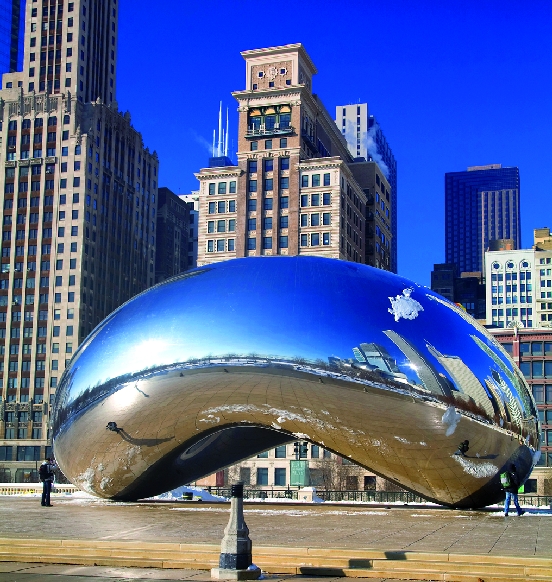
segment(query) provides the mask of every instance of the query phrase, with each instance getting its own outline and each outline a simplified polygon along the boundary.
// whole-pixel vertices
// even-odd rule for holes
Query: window
[[[312,177],[312,187],[316,187],[320,186],[320,174],[313,174]]]
[[[209,191],[209,195],[214,195],[215,193],[215,183],[209,183],[208,186]]]
[[[257,457],[258,458],[268,458],[268,451],[264,451],[264,452],[258,454]]]
[[[263,204],[264,210],[272,210],[273,208],[273,198],[265,198]]]
[[[311,206],[319,206],[320,204],[320,194],[312,194],[311,197]]]
[[[264,230],[268,230],[272,229],[272,217],[266,217],[264,218],[263,219],[263,228]]]
[[[279,224],[280,228],[288,228],[288,219],[289,219],[288,215],[283,215],[285,216],[280,216]]]
[[[280,197],[280,208],[283,209],[287,209],[289,206],[289,197],[287,196],[284,196]]]
[[[257,192],[257,180],[249,180],[248,185],[248,191],[251,192]]]
[[[275,448],[275,458],[286,458],[286,445],[282,445]]]
[[[302,175],[301,180],[301,187],[308,187],[309,185],[309,176],[307,175]]]
[[[326,212],[322,214],[323,219],[322,222],[323,225],[330,225],[331,223],[331,214],[330,212]]]
[[[308,214],[301,214],[300,217],[300,224],[303,228],[304,227],[308,226]]]
[[[330,245],[330,233],[323,233],[323,245],[326,246]]]
[[[256,230],[256,218],[249,218],[248,221],[248,230],[250,230],[251,231]]]
[[[208,206],[208,210],[209,214],[214,214],[216,211],[216,203],[214,202],[210,202]]]
[[[274,485],[277,486],[285,486],[286,484],[286,468],[275,468],[274,471]]]
[[[281,138],[280,141],[280,148],[287,148],[287,138]]]
[[[268,178],[264,180],[264,190],[267,191],[272,191],[273,189],[273,180],[272,178]]]
[[[330,178],[330,173],[325,173],[323,176],[323,185],[325,186],[329,186],[331,181]]]
[[[323,196],[323,205],[331,205],[331,193],[324,193]]]
[[[309,196],[307,195],[301,195],[301,199],[300,203],[301,207],[308,207],[309,203]]]
[[[218,194],[226,194],[226,188],[227,186],[226,182],[219,182],[218,185]]]
[[[283,177],[280,177],[280,189],[288,189],[289,187],[289,177],[285,176],[281,176]]]
[[[256,211],[257,205],[257,200],[255,199],[250,199],[248,202],[248,211]]]
[[[269,172],[273,171],[273,159],[271,158],[264,160],[264,170],[265,172]]]
[[[320,214],[318,213],[314,213],[312,214],[311,215],[311,226],[319,226],[320,224]]]
[[[256,484],[259,486],[266,485],[268,485],[268,468],[259,468],[261,467],[257,468],[257,480]]]
[[[280,248],[288,248],[288,236],[284,235],[279,237],[279,244]]]
[[[221,201],[217,203],[217,212],[220,213],[225,213],[226,209],[226,203],[223,201]]]
[[[248,160],[248,172],[251,173],[256,173],[257,171],[257,160]]]
[[[272,149],[272,140],[266,140],[265,143],[265,149]]]
[[[306,234],[301,234],[300,245],[302,247],[307,247],[308,245],[308,235]]]
[[[258,142],[256,141],[252,141],[250,144],[250,150],[253,151],[257,151],[258,149]]]
[[[255,250],[256,248],[256,239],[254,238],[248,238],[248,250]]]
[[[289,170],[290,164],[290,158],[288,157],[282,157],[284,158],[280,158],[280,170]]]
[[[236,201],[234,200],[229,200],[228,203],[228,211],[229,213],[236,212]]]

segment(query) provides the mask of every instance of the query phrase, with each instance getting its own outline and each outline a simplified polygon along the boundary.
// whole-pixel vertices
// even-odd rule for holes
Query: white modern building
[[[514,326],[526,328],[545,328],[552,327],[552,250],[525,249],[521,250],[493,251],[485,253],[486,285],[486,324],[502,328]]]

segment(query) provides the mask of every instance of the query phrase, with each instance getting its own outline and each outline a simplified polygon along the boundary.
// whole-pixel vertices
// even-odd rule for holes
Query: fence
[[[9,495],[42,494],[42,483],[0,483],[0,495]],[[55,483],[51,493],[55,493],[71,494],[79,490],[76,486],[69,484],[56,484]]]

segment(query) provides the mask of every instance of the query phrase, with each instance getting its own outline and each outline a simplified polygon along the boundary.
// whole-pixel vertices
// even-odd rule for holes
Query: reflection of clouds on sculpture
[[[502,463],[517,447],[538,448],[531,398],[510,361],[471,318],[456,307],[396,275],[362,265],[312,257],[257,257],[214,264],[173,279],[137,296],[117,310],[86,339],[60,381],[54,415],[54,442],[67,474],[85,488],[110,498],[129,498],[150,486],[144,473],[154,464],[174,462],[182,479],[193,480],[238,460],[243,445],[249,456],[272,447],[300,437],[354,460],[406,487],[447,503],[460,502],[472,485],[461,486],[455,498],[449,486],[435,484],[441,476],[426,474],[427,463],[411,469],[399,460],[404,451],[413,451],[414,465],[420,452],[456,468],[458,460],[446,461],[460,439],[476,434],[495,443],[504,438]],[[97,418],[89,432],[102,429],[99,438],[86,437],[90,450],[83,449],[74,463],[67,442],[78,443],[82,424],[89,418]],[[105,425],[114,420],[125,432],[110,434]],[[106,469],[88,471],[97,462]],[[170,468],[164,468],[164,479],[172,475]],[[238,432],[248,426],[249,436]]]
[[[462,415],[456,411],[455,406],[449,406],[445,412],[442,417],[442,422],[447,428],[444,436],[450,436],[455,433],[456,428],[462,417]]]
[[[389,297],[392,306],[387,310],[394,316],[395,322],[402,318],[409,320],[415,320],[419,312],[424,310],[420,303],[412,298],[411,297],[413,290],[411,287],[403,290],[402,295],[398,295],[395,297]]]

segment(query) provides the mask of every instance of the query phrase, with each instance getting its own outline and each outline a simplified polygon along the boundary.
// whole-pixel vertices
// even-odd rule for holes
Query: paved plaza
[[[505,519],[499,511],[463,511],[417,505],[273,504],[266,503],[245,503],[244,512],[255,554],[255,546],[396,551],[548,558],[552,558],[552,509],[529,509],[520,519],[514,514]],[[83,498],[65,497],[52,499],[53,507],[41,507],[39,498],[7,497],[0,497],[0,537],[14,539],[122,541],[193,544],[219,544],[229,517],[229,504],[214,504],[199,502],[157,502],[121,503]],[[150,568],[129,568],[0,563],[0,581],[14,581],[79,582],[83,580],[210,580],[208,572],[189,570],[157,570]],[[266,577],[285,581],[291,576],[279,575]],[[294,580],[310,580],[304,576],[294,576]]]

